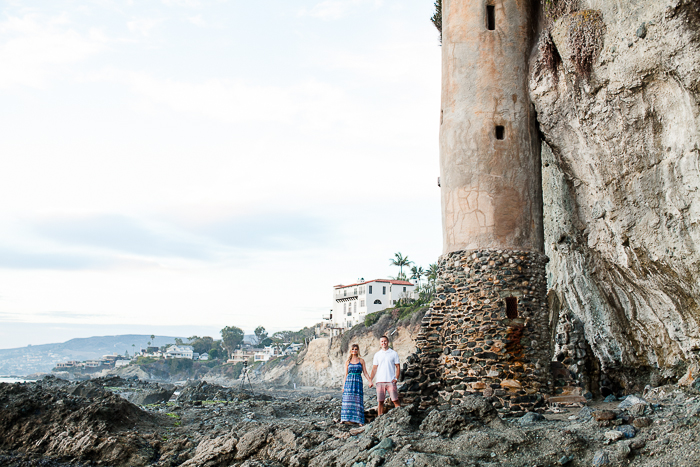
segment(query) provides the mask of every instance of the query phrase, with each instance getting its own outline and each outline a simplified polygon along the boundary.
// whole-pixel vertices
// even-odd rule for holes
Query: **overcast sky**
[[[332,285],[397,274],[388,261],[398,250],[425,268],[439,257],[441,246],[438,176],[438,138],[441,52],[432,22],[433,0],[89,0],[11,1],[2,2],[0,24],[1,169],[0,184],[0,336],[3,322],[109,325],[160,326],[239,326],[249,333],[259,324],[271,330],[296,329],[316,323],[331,306]],[[29,333],[2,347],[40,343]]]

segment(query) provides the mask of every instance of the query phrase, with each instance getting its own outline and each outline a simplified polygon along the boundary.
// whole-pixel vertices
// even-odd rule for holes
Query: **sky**
[[[157,334],[169,327],[217,330],[230,324],[250,332],[260,324],[271,332],[313,325],[330,309],[333,285],[397,275],[389,260],[398,251],[425,268],[441,253],[438,147],[441,54],[437,31],[430,21],[434,6],[432,0],[58,0],[27,2],[7,0],[0,7],[0,112],[2,169],[0,173],[0,349],[62,341],[88,333],[107,334],[133,326]],[[53,333],[17,332],[27,324],[62,329]]]

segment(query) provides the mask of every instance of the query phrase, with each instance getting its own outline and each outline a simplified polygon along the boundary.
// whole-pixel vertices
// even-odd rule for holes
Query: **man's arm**
[[[398,382],[400,374],[400,364],[395,364],[396,373],[394,381],[397,382]]]

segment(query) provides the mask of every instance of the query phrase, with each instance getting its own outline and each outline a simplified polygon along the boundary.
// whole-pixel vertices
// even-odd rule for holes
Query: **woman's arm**
[[[364,359],[360,359],[360,360],[365,378],[367,378],[367,379],[371,388],[373,384],[371,379],[367,371]]]
[[[345,371],[343,383],[343,388],[344,390],[344,385],[347,380],[348,372],[349,361],[346,361],[345,364]]]

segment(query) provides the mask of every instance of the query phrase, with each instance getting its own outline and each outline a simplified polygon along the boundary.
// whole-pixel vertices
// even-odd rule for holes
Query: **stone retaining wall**
[[[448,253],[439,259],[439,274],[435,298],[429,311],[424,318],[416,343],[418,350],[408,358],[404,367],[402,391],[406,400],[416,402],[422,409],[434,405],[457,405],[464,394],[480,394],[488,398],[502,413],[514,416],[544,405],[544,395],[552,393],[552,380],[550,370],[551,354],[551,326],[546,301],[547,287],[545,273],[546,256],[538,252],[514,250],[466,250]],[[507,316],[506,298],[517,301],[517,315]]]

